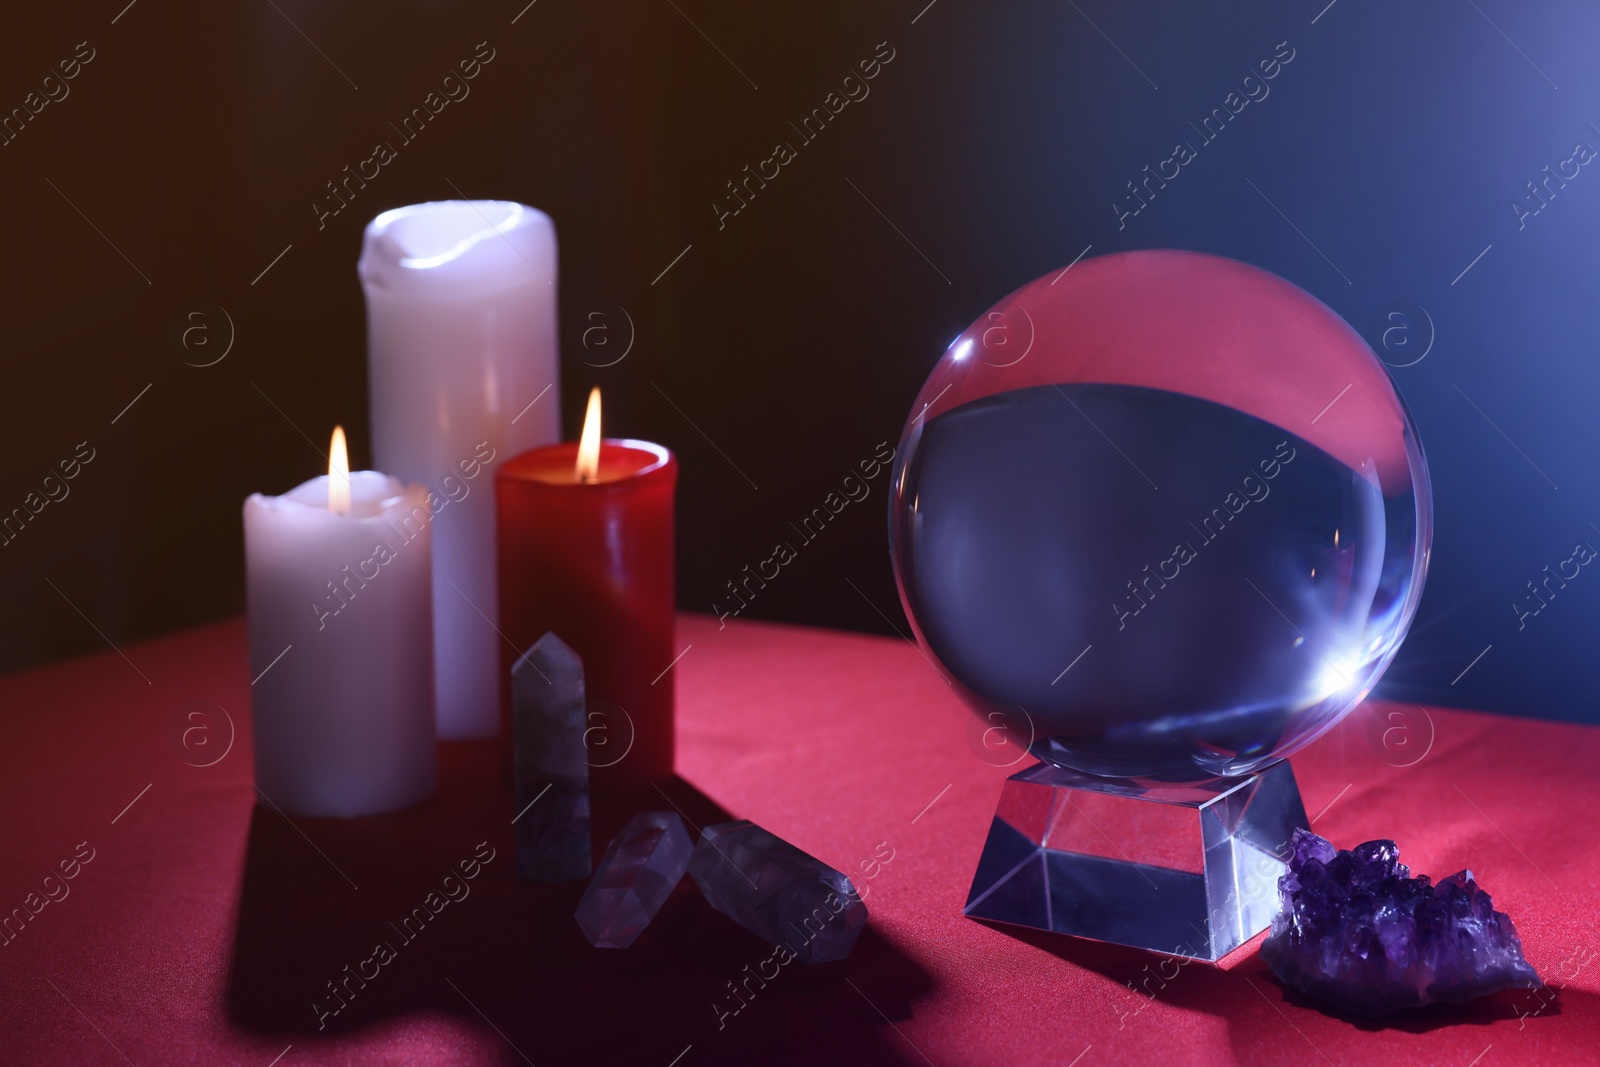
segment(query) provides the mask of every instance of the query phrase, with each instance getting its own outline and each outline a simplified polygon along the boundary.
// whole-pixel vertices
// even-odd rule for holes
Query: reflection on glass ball
[[[901,600],[924,650],[972,708],[1046,761],[1094,775],[1188,781],[1249,773],[1289,754],[1327,731],[1371,690],[1402,641],[1420,597],[1431,538],[1431,498],[1425,463],[1410,417],[1381,364],[1360,336],[1324,304],[1282,278],[1236,261],[1189,252],[1144,250],[1091,259],[1034,281],[998,304],[953,341],[918,395],[902,436],[890,505],[890,543]]]

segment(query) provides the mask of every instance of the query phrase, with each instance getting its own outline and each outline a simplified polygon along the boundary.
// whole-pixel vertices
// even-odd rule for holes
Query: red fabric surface
[[[960,911],[1004,774],[979,758],[969,716],[915,649],[898,640],[685,616],[678,639],[692,648],[677,665],[681,778],[665,791],[696,825],[725,815],[751,818],[849,873],[867,889],[871,920],[850,960],[818,967],[785,966],[734,1015],[730,988],[771,955],[764,943],[710,910],[687,880],[631,950],[592,950],[570,915],[583,886],[527,886],[512,879],[510,800],[489,745],[444,745],[440,796],[406,813],[359,820],[287,820],[257,803],[251,781],[244,623],[232,622],[0,679],[0,911],[22,906],[84,841],[94,853],[0,952],[0,1061],[8,1063],[281,1063],[783,1064],[1358,1063],[1593,1063],[1600,1033],[1595,828],[1600,730],[1405,706],[1369,706],[1293,761],[1309,813],[1338,845],[1393,836],[1414,870],[1443,875],[1469,865],[1515,922],[1549,993],[1514,992],[1381,1025],[1343,1020],[1283,990],[1260,963],[1255,941],[1217,967],[967,921]],[[392,928],[485,840],[496,857],[409,942]],[[320,1032],[313,1001],[385,940],[398,949]],[[597,804],[597,844],[637,808],[667,806],[657,793]],[[223,758],[225,725],[186,717],[209,702],[226,708],[239,734]]]

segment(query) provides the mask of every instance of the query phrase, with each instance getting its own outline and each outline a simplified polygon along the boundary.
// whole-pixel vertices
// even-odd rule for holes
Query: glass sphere
[[[1211,255],[1163,250],[1109,254],[1039,278],[996,305],[952,342],[918,395],[901,437],[890,502],[891,557],[902,603],[925,652],[977,714],[1050,763],[1097,776],[1191,782],[1250,773],[1288,755],[1327,731],[1369,692],[1398,649],[1420,599],[1431,539],[1431,497],[1425,461],[1409,414],[1372,349],[1337,314],[1300,288],[1259,268]]]

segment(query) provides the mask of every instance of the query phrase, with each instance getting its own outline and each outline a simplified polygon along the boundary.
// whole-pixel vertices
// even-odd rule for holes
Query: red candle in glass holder
[[[510,670],[517,657],[548,631],[554,632],[582,657],[585,674],[591,783],[595,789],[616,792],[670,779],[674,762],[674,683],[668,668],[674,661],[674,504],[678,462],[666,448],[649,442],[600,438],[599,390],[591,393],[581,440],[530,450],[503,462],[495,476],[500,629],[508,640],[501,645],[502,743],[509,755],[511,739]]]

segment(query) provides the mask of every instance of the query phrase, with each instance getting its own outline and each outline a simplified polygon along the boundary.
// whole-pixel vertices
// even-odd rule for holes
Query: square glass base
[[[1202,785],[1146,784],[1097,779],[1041,762],[1007,779],[964,910],[967,917],[1019,925],[1215,962],[1266,928],[1278,909],[1277,879],[1285,870],[1292,830],[1309,827],[1289,762],[1283,761],[1251,776],[1217,780]]]

